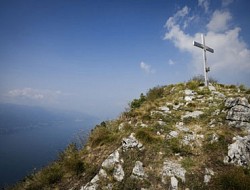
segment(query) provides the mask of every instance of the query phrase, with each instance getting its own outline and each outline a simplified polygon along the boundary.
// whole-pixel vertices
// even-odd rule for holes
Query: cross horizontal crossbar
[[[193,41],[193,45],[202,49],[206,49],[205,50],[210,52],[213,53],[214,53],[214,50],[211,48],[207,46],[204,46],[203,44]]]

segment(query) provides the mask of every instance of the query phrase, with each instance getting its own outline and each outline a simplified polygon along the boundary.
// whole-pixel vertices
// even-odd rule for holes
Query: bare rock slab
[[[243,137],[237,136],[232,139],[235,141],[235,142],[229,145],[228,148],[228,154],[224,159],[224,163],[230,163],[235,165],[244,166],[249,166],[250,162],[250,136],[245,136]]]

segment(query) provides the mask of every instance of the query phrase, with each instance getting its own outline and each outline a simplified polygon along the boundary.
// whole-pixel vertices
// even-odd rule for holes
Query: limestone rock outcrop
[[[183,168],[182,168],[181,164],[174,162],[170,160],[166,160],[165,162],[164,160],[162,171],[162,182],[165,183],[166,183],[166,176],[171,177],[177,177],[181,179],[183,183],[184,181],[185,183],[185,178],[186,170]]]
[[[229,108],[226,118],[229,122],[229,125],[237,127],[245,127],[250,128],[250,105],[245,97],[242,98],[238,97],[236,98],[230,98],[226,99],[225,103],[225,107]]]
[[[233,139],[235,142],[229,145],[228,148],[228,154],[224,159],[224,163],[231,163],[235,165],[244,166],[249,166],[250,162],[250,135],[242,137],[238,136],[234,137]]]
[[[143,163],[140,161],[136,161],[135,165],[132,171],[132,177],[138,178],[140,179],[144,179],[142,178],[146,177],[146,175],[143,167]]]
[[[136,147],[140,149],[140,151],[143,147],[143,145],[135,138],[133,132],[129,137],[125,138],[123,138],[122,145],[123,151],[125,151],[131,148],[135,148]]]

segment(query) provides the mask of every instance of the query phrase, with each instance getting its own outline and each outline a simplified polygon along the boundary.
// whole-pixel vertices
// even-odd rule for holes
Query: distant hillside
[[[40,107],[30,106],[11,104],[0,104],[0,134],[4,134],[9,133],[35,128],[49,126],[53,124],[58,124],[61,122],[70,122],[80,120],[86,121],[86,124],[93,124],[97,119],[91,116],[89,116],[85,114],[74,112],[53,111],[45,109]]]
[[[207,88],[200,82],[196,80],[190,82],[151,88],[146,95],[141,94],[140,98],[131,101],[130,109],[122,114],[119,118],[111,121],[105,121],[95,127],[90,135],[87,144],[80,151],[72,144],[61,154],[57,161],[38,172],[28,177],[22,182],[16,185],[13,189],[72,189],[83,190],[112,189],[116,190],[125,189],[156,190],[170,189],[174,190],[181,189],[250,189],[250,90],[243,86],[227,85],[214,83]]]

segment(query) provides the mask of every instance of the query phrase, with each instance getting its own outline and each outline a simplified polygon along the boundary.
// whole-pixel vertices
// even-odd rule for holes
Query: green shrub
[[[196,108],[196,104],[192,102],[189,102],[186,106],[190,108]]]
[[[217,85],[218,81],[218,80],[212,77],[209,77],[208,81],[209,79],[209,83],[216,83]]]
[[[140,107],[145,101],[146,99],[144,95],[143,94],[142,92],[139,99],[134,99],[130,104],[131,109],[135,109]]]
[[[210,95],[211,93],[211,91],[209,89],[205,88],[201,90],[198,90],[197,93],[199,95]]]
[[[221,152],[219,153],[226,151],[228,146],[229,143],[230,145],[231,139],[231,134],[229,132],[224,134],[219,135],[218,141],[213,143],[208,142],[210,143],[205,144],[204,149],[205,152],[213,153],[214,152]],[[211,139],[211,135],[208,135],[207,140],[208,141],[212,140]]]
[[[194,76],[192,79],[188,80],[190,81],[194,81],[198,82],[200,86],[203,85],[204,85],[204,81],[205,81],[204,75],[200,75],[202,74]],[[209,77],[208,80],[209,83],[218,83],[218,80],[212,77]]]
[[[118,137],[118,134],[117,134],[113,131],[107,127],[99,126],[97,127],[96,127],[90,135],[89,139],[90,145],[94,147],[98,146],[102,146],[102,145],[111,143],[116,141]]]
[[[236,85],[229,85],[228,88],[233,89],[237,89]]]
[[[42,184],[44,185],[42,186],[47,186],[55,183],[61,180],[61,179],[63,175],[62,167],[57,163],[55,163],[50,166],[46,168],[41,171],[40,175],[38,175],[38,179],[41,183]]]
[[[246,91],[247,89],[242,83],[240,86],[239,84],[239,89],[242,91]]]
[[[72,172],[77,175],[81,174],[85,169],[84,162],[82,160],[75,144],[70,144],[66,149],[61,155],[61,159],[60,157],[61,162],[64,167],[66,171],[71,172]]]
[[[140,129],[136,131],[135,135],[138,140],[144,143],[151,144],[156,143],[161,141],[161,139],[157,136],[156,135],[153,131],[147,128],[140,128]]]
[[[117,189],[132,190],[140,190],[150,186],[150,182],[146,180],[142,180],[135,178],[130,177],[124,180],[126,181],[117,188]]]
[[[186,145],[182,145],[182,142],[181,144],[178,138],[173,138],[168,140],[167,139],[166,146],[167,144],[167,149],[169,149],[173,152],[171,153],[178,153],[182,156],[187,156],[192,154],[192,152],[190,146]],[[168,153],[168,150],[167,151]]]
[[[191,81],[195,81],[200,83],[204,83],[204,76],[200,74],[201,75],[197,75],[193,77],[191,77],[193,78],[188,81],[190,82]]]
[[[160,86],[156,86],[158,87],[155,87],[151,89],[148,91],[146,96],[147,100],[151,101],[155,100],[159,98],[162,98],[164,94],[164,88]]]
[[[142,115],[142,119],[143,121],[147,121],[151,120],[151,116],[150,113],[147,113]]]
[[[188,170],[194,166],[195,166],[195,163],[193,159],[189,157],[184,158],[181,162],[182,167],[183,167],[187,170]]]
[[[250,189],[250,178],[249,169],[245,169],[241,167],[233,167],[232,169],[226,170],[218,176],[217,180],[217,184],[220,189],[227,190],[246,190]]]
[[[187,82],[186,86],[188,87],[186,88],[193,90],[197,90],[200,85],[200,81],[194,80],[190,80],[192,81]]]

